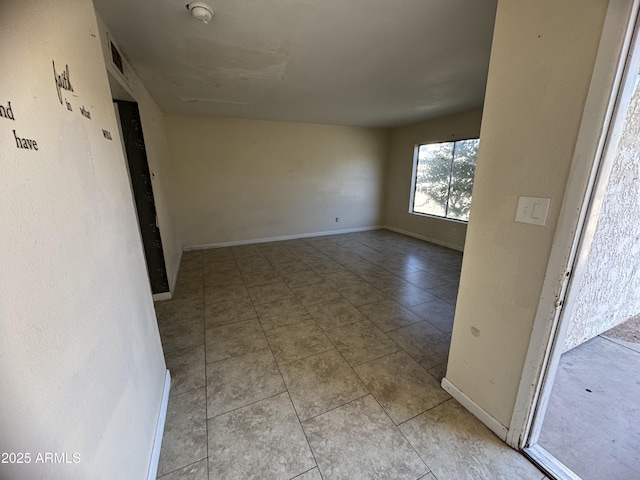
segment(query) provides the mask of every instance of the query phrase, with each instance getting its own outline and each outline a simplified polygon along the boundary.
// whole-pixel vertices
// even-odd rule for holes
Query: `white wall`
[[[409,213],[415,146],[421,144],[473,138],[479,137],[482,114],[482,109],[478,109],[392,129],[387,175],[384,224],[390,228],[418,236],[443,245],[463,250],[467,228],[467,224],[438,218],[422,216]]]
[[[640,313],[640,244],[638,240],[638,213],[640,209],[640,89],[636,88],[626,119],[604,196],[590,244],[584,270],[576,279],[578,283],[571,286],[578,291],[565,340],[564,351],[569,350],[582,343]]]
[[[542,0],[535,2],[520,1],[498,2],[497,14],[483,115],[478,160],[447,374],[446,379],[505,427],[509,426],[528,348],[549,257],[588,90],[607,5],[604,0]],[[552,198],[546,227],[513,222],[519,195]]]
[[[176,224],[173,206],[170,202],[170,186],[168,178],[169,166],[169,158],[164,120],[164,115],[136,74],[126,62],[128,84],[122,80],[122,76],[109,61],[111,55],[109,39],[113,40],[117,46],[117,41],[108,30],[103,20],[98,13],[97,18],[101,42],[106,65],[113,78],[125,92],[131,96],[132,100],[137,102],[140,114],[149,168],[152,175],[152,186],[168,279],[172,292],[175,286],[182,250],[182,244],[178,228]]]
[[[0,452],[28,452],[33,456],[31,465],[0,465],[0,479],[146,479],[162,395],[165,367],[123,156],[116,136],[112,142],[103,137],[102,128],[114,134],[117,129],[91,0],[4,0],[0,5],[1,106],[11,105],[15,120],[0,118],[0,224],[0,293]],[[68,63],[72,91],[60,91],[73,108],[70,112],[59,102],[53,74],[52,60],[60,74]],[[80,464],[35,464],[37,453],[79,454]],[[13,134],[14,128],[18,136],[37,141],[38,150],[18,149]],[[81,106],[90,112],[91,120],[80,115]]]
[[[388,131],[379,129],[249,120],[168,115],[166,121],[171,161],[171,177],[183,243],[187,247],[377,226],[381,224],[384,173],[388,144]]]

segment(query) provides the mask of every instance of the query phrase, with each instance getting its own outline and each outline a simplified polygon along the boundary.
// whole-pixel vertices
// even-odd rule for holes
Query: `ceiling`
[[[122,51],[163,111],[174,113],[346,125],[385,127],[401,125],[482,106],[483,102],[497,0],[208,0],[216,14],[209,24],[196,22],[185,7],[187,0],[94,0],[95,5]]]

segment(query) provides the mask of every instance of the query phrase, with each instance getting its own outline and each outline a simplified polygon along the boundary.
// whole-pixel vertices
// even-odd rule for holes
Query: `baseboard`
[[[382,229],[382,226],[374,226],[370,227],[362,227],[339,230],[325,231],[291,235],[284,236],[253,239],[216,243],[197,245],[184,247],[184,251],[189,251],[214,248],[220,248],[225,247],[259,243],[264,243],[289,240],[331,235],[369,231]]]
[[[177,282],[183,252],[181,248],[179,252],[179,257],[175,268],[173,277],[170,282],[170,292],[174,293]]]
[[[460,390],[445,377],[442,381],[441,386],[446,391],[456,400],[471,413],[498,436],[501,440],[506,441],[508,429]]]
[[[158,466],[167,412],[167,409],[171,382],[171,378],[169,370],[166,370],[165,380],[162,397],[162,401],[157,423],[155,437],[148,473],[147,480],[155,480],[157,475]]]
[[[178,261],[172,277],[169,281],[169,291],[156,294],[153,294],[153,302],[170,300],[175,292],[175,289],[179,272],[179,269],[183,252],[184,251],[180,250],[179,255]]]
[[[161,292],[163,293],[153,294],[153,300],[154,302],[161,301],[169,300],[173,297],[172,296],[171,292]]]
[[[409,231],[386,225],[382,227],[382,228],[398,233],[415,238],[442,246],[458,251],[463,252],[464,248],[458,245],[453,244],[429,237],[417,234]]]

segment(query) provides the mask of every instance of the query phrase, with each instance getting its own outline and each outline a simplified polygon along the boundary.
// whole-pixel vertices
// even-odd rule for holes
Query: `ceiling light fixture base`
[[[186,5],[186,7],[191,13],[192,17],[201,22],[207,24],[211,20],[214,15],[214,11],[211,6],[206,3],[202,2],[192,2]]]

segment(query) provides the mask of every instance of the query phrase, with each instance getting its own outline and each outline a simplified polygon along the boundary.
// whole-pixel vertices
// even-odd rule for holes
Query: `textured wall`
[[[132,199],[104,64],[94,11],[91,0],[3,0],[0,4],[0,106],[11,104],[13,119],[0,117],[0,388],[0,452],[31,453],[31,464],[0,464],[0,479],[22,480],[41,479],[60,480],[145,479],[147,475],[160,407],[166,371]],[[37,141],[37,148],[18,148],[12,129],[21,138]],[[56,453],[64,463],[37,462],[37,454]],[[69,71],[67,78],[59,77],[60,98],[54,77],[52,60],[59,76]],[[103,136],[103,129],[111,133],[111,140]]]
[[[615,160],[610,176],[583,274],[578,285],[571,286],[579,290],[565,342],[566,351],[640,313],[640,113],[640,89],[636,88],[626,119]]]
[[[498,2],[498,7],[481,129],[480,143],[458,300],[446,378],[505,427],[510,425],[558,220],[606,13],[607,2],[600,0],[540,0],[535,2],[517,1]],[[514,218],[520,195],[551,198],[551,204],[546,226],[515,223]]]
[[[423,237],[437,243],[461,250],[463,249],[468,224],[432,217],[422,216],[409,213],[415,145],[479,137],[482,114],[482,109],[477,109],[393,129],[392,132],[386,178],[385,221],[386,226]]]
[[[193,246],[381,225],[384,171],[387,156],[389,131],[381,129],[222,118],[168,115],[166,119],[171,165],[171,179],[184,246]]]
[[[160,230],[164,256],[170,287],[174,288],[182,252],[182,244],[170,199],[169,172],[169,157],[165,130],[164,115],[132,69],[128,71],[129,86],[123,87],[138,104],[142,125],[149,168],[152,173],[152,184],[158,224]],[[116,71],[109,61],[111,54],[108,38],[114,38],[99,15],[97,17],[103,51],[108,70]],[[115,72],[114,78],[119,78]]]

